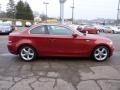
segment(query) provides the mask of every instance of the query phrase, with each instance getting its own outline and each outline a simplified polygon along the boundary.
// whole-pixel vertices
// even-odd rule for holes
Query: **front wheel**
[[[92,55],[95,60],[98,61],[103,61],[107,60],[107,59],[109,56],[109,51],[107,47],[105,46],[97,46],[99,47],[95,48],[94,52],[93,50],[93,55]]]
[[[31,61],[35,59],[36,58],[36,54],[35,49],[29,46],[24,46],[20,48],[19,53],[20,58],[25,61]]]

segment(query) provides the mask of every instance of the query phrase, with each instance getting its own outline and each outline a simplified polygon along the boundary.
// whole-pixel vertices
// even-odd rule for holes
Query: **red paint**
[[[26,30],[22,32],[11,33],[9,36],[8,45],[8,47],[9,51],[13,54],[18,54],[18,50],[20,46],[25,45],[29,45],[36,49],[37,52],[39,56],[64,56],[81,57],[89,57],[91,55],[92,51],[96,46],[101,45],[105,45],[109,48],[110,52],[110,56],[112,55],[113,51],[113,47],[111,43],[111,40],[107,39],[108,38],[101,37],[97,35],[82,35],[82,34],[75,37],[71,35],[53,35],[45,34],[41,35],[31,34],[29,33],[29,29]],[[76,33],[77,35],[77,32]]]

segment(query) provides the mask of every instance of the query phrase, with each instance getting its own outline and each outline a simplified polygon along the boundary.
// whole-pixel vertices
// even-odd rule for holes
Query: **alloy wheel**
[[[22,47],[20,50],[20,55],[21,59],[23,59],[25,61],[30,61],[34,59],[36,54],[35,55],[35,50],[32,48],[28,46],[24,46],[26,47]]]
[[[107,59],[108,58],[109,50],[104,46],[100,46],[96,48],[94,52],[94,59],[98,61],[103,61]]]

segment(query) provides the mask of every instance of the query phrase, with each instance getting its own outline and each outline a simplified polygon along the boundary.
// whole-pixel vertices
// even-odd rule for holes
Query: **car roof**
[[[71,28],[69,27],[71,26],[62,24],[58,24],[54,23],[56,24],[50,24],[43,23],[39,24],[33,25],[30,27],[31,29],[39,26],[48,25],[62,26],[68,27]]]

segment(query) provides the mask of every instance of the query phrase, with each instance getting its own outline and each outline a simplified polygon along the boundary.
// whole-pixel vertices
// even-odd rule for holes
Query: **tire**
[[[94,60],[101,62],[107,60],[109,56],[109,49],[105,46],[100,46],[96,47],[93,51],[92,56]]]
[[[22,46],[19,50],[19,55],[22,60],[29,62],[29,61],[33,61],[36,57],[37,55],[35,49],[30,46]]]

